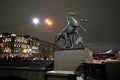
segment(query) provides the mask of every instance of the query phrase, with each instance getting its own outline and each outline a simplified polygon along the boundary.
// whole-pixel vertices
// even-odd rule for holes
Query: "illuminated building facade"
[[[39,39],[32,37],[28,35],[24,35],[20,36],[15,34],[9,33],[3,33],[1,34],[0,35],[0,57],[3,57],[10,58],[8,57],[12,58],[17,57],[22,57],[26,58],[30,57],[43,58],[45,57],[49,59],[53,59],[53,54],[55,50],[56,46],[55,44],[39,40]]]

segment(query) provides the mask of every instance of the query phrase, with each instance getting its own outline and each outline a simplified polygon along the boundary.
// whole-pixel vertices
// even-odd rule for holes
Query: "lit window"
[[[2,33],[0,36],[1,39],[2,35]]]
[[[14,44],[14,48],[16,45],[17,44]]]
[[[3,39],[2,42],[5,42]]]
[[[16,34],[11,34],[11,36],[16,36]]]
[[[27,53],[28,51],[28,49],[24,49],[23,52],[23,53]]]

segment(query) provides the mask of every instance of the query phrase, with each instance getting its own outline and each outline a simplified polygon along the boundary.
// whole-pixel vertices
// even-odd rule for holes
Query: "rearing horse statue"
[[[64,48],[72,48],[73,46],[73,44],[76,40],[77,35],[79,38],[80,36],[76,28],[78,28],[78,27],[82,29],[84,31],[86,31],[86,29],[82,27],[78,21],[74,18],[75,14],[76,13],[71,12],[69,13],[68,14],[67,19],[67,23],[68,23],[66,27],[59,33],[55,36],[55,42],[57,43],[60,39],[60,38],[64,39]]]

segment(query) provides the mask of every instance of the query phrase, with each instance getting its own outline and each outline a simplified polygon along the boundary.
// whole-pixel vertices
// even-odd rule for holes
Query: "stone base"
[[[74,72],[75,71],[60,71],[56,70],[56,72],[54,69],[53,71],[49,71],[45,74],[48,74],[46,76],[46,80],[76,80],[76,76]]]
[[[74,71],[78,68],[76,67],[79,67],[80,63],[87,62],[92,62],[93,58],[92,60],[92,53],[89,49],[85,48],[86,49],[78,50],[70,50],[56,51],[54,54],[54,70],[61,70]]]

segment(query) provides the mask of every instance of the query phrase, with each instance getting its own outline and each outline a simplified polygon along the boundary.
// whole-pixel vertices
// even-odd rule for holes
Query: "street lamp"
[[[47,18],[43,21],[48,25],[51,26],[53,24],[51,19]]]
[[[37,18],[33,18],[32,22],[37,25],[38,23],[39,25],[39,19]]]

